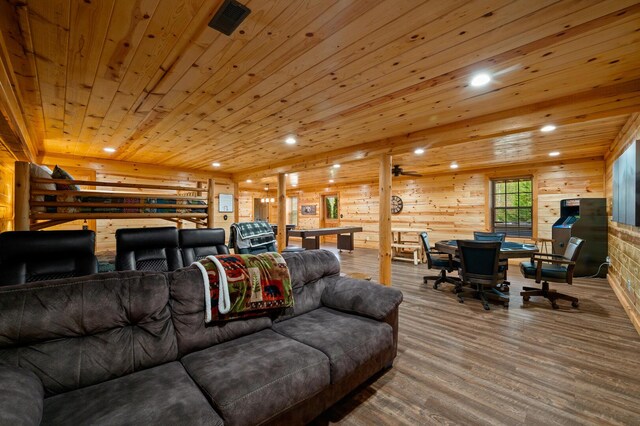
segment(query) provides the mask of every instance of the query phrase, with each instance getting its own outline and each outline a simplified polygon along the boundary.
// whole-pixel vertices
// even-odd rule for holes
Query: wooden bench
[[[422,248],[421,244],[415,243],[392,243],[391,245],[393,252],[392,259],[397,260],[409,261],[413,261],[414,265],[418,265],[420,261],[421,257],[421,252]],[[402,252],[413,252],[413,259],[399,256],[397,255]]]

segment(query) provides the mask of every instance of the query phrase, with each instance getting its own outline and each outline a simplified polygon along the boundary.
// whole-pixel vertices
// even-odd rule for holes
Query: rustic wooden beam
[[[379,278],[379,282],[384,285],[391,286],[391,260],[392,256],[391,247],[392,240],[391,221],[391,201],[392,179],[392,157],[388,154],[382,154],[380,158],[379,183]]]
[[[286,248],[286,178],[283,172],[278,175],[278,182],[277,195],[278,199],[277,210],[277,223],[278,229],[277,238],[277,242],[279,253]]]
[[[155,178],[159,176],[165,176],[170,170],[173,180],[191,180],[195,182],[211,178],[227,180],[231,180],[231,174],[219,172],[162,166],[163,165],[122,161],[101,158],[78,156],[67,156],[56,154],[45,154],[38,157],[39,164],[56,164],[64,166],[83,168],[87,168],[112,175],[133,176]]]
[[[14,222],[15,230],[20,231],[25,231],[30,229],[30,207],[29,203],[30,199],[30,163],[20,161],[15,163],[15,183],[14,206]]]
[[[214,220],[215,222],[215,180],[209,178],[208,182],[207,203],[208,208],[207,213],[207,227],[212,229],[215,225]]]

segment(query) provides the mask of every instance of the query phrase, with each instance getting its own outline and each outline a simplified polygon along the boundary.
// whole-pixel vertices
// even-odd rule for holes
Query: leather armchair
[[[183,265],[189,265],[195,261],[200,260],[210,255],[229,254],[229,249],[225,243],[225,231],[221,228],[214,229],[183,229],[179,231],[179,245],[182,252]]]
[[[95,274],[98,270],[98,263],[95,254],[95,232],[87,230],[75,231],[8,231],[0,234],[0,286],[20,284],[39,281],[73,277]]]
[[[116,234],[116,270],[120,271],[129,270],[156,271],[163,272],[172,271],[184,267],[179,247],[178,230],[174,227],[158,227],[151,228],[117,229]]]

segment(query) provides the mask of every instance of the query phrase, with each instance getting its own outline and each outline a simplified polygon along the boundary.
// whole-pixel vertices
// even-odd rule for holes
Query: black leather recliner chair
[[[120,271],[129,270],[156,271],[162,272],[173,271],[184,266],[179,248],[178,231],[175,227],[157,227],[152,228],[118,229],[116,233],[116,270]]]
[[[185,266],[189,265],[195,261],[200,260],[210,255],[229,254],[229,249],[225,243],[225,230],[221,228],[213,229],[181,229],[179,232],[179,245],[181,249],[183,262]]]
[[[75,231],[8,231],[0,234],[0,286],[20,284],[38,281],[67,278],[94,274],[98,272],[98,263],[95,254],[95,232],[87,230]]]

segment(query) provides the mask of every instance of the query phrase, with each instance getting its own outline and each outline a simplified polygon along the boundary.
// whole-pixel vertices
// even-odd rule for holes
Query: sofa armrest
[[[398,290],[375,283],[363,280],[354,279],[347,277],[337,277],[328,283],[322,294],[321,299],[323,305],[345,311],[352,312],[378,320],[382,321],[403,301],[403,294]]]
[[[25,425],[39,425],[42,419],[44,395],[44,391],[43,386],[39,378],[32,372],[23,368],[4,366],[0,365],[0,424]]]

